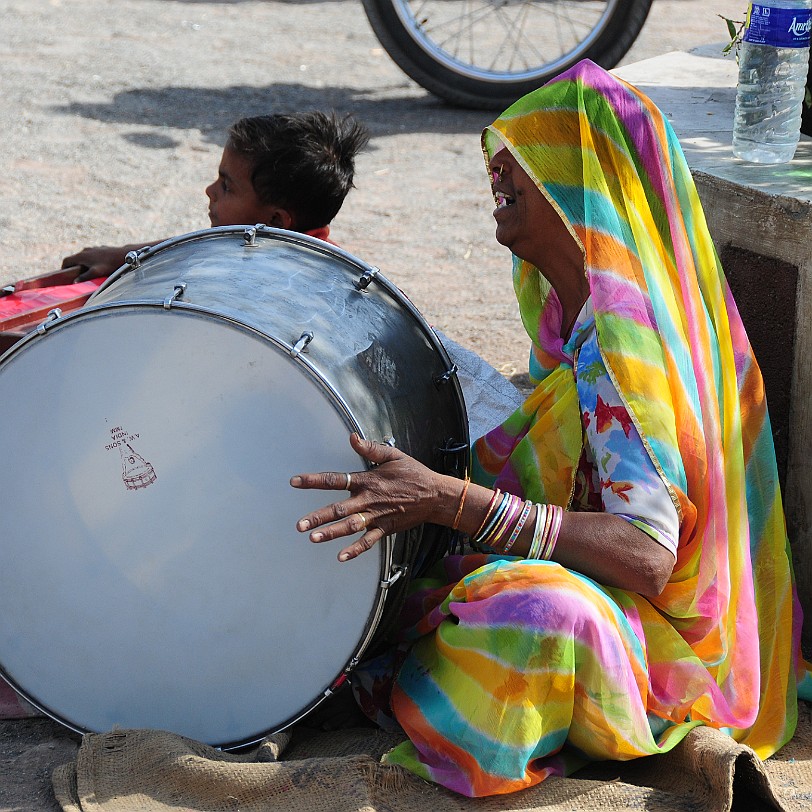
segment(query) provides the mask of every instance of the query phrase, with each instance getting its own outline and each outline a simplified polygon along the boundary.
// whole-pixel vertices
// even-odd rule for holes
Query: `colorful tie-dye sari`
[[[676,566],[661,596],[651,599],[602,585],[553,563],[484,556],[449,557],[437,581],[414,595],[409,633],[415,641],[395,683],[391,707],[410,739],[386,758],[468,796],[509,792],[570,771],[587,759],[626,759],[669,750],[699,723],[722,728],[766,758],[791,738],[796,723],[798,682],[806,674],[799,653],[801,615],[794,588],[772,441],[761,376],[713,246],[692,177],[674,133],[662,113],[639,91],[586,60],[516,103],[482,134],[486,159],[505,145],[557,210],[583,249],[601,356],[678,511],[680,530]],[[474,470],[478,482],[569,507],[583,436],[572,362],[562,350],[560,305],[537,269],[514,256],[514,283],[523,322],[532,342],[531,372],[539,386],[520,410],[475,445]]]

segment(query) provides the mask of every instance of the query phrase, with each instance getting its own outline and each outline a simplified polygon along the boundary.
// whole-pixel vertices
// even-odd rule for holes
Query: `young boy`
[[[241,119],[230,128],[216,179],[205,191],[209,199],[209,215],[211,226],[262,224],[301,232],[328,240],[330,223],[340,209],[353,184],[355,156],[368,145],[368,131],[350,115],[339,120],[336,113],[312,112],[268,115]],[[139,243],[116,247],[104,246],[86,248],[63,259],[62,268],[79,266],[83,269],[76,281],[107,276],[123,264],[127,253],[162,241],[154,239]]]
[[[353,185],[355,156],[369,143],[368,131],[350,115],[340,119],[333,113],[313,112],[268,115],[241,119],[231,127],[215,181],[205,190],[209,200],[209,217],[212,226],[262,224],[305,233],[328,241],[330,231],[329,226]],[[152,239],[128,245],[88,247],[63,259],[62,272],[28,280],[0,289],[0,355],[45,318],[49,310],[58,307],[67,312],[81,306],[107,276],[124,264],[126,253],[163,241]]]

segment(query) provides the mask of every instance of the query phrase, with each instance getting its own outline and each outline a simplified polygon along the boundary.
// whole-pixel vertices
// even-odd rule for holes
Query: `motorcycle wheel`
[[[455,105],[479,109],[503,108],[585,57],[608,69],[615,66],[630,48],[644,25],[652,0],[362,0],[366,15],[378,39],[393,60],[404,72],[427,90]]]

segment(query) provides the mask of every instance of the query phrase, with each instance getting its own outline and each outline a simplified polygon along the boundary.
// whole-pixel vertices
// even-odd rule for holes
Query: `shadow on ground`
[[[172,87],[128,90],[118,93],[107,103],[75,103],[53,106],[52,111],[58,114],[78,116],[105,122],[182,130],[195,129],[201,132],[205,140],[222,145],[227,128],[237,119],[246,116],[310,109],[335,109],[339,114],[352,113],[367,125],[373,138],[395,134],[427,132],[442,134],[463,134],[478,133],[494,119],[494,112],[465,110],[449,107],[432,96],[381,99],[376,96],[382,89],[366,91],[340,86],[319,88],[293,83],[266,87],[238,86],[219,88]],[[140,145],[160,149],[171,148],[177,144],[164,134],[156,137],[138,136]]]

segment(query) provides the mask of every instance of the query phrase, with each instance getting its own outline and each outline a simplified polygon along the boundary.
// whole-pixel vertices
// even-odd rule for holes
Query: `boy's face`
[[[226,146],[223,151],[217,178],[205,191],[209,199],[209,216],[212,227],[234,225],[253,225],[261,223],[271,226],[280,209],[276,206],[262,203],[257,196],[251,181],[252,164],[248,158]]]

